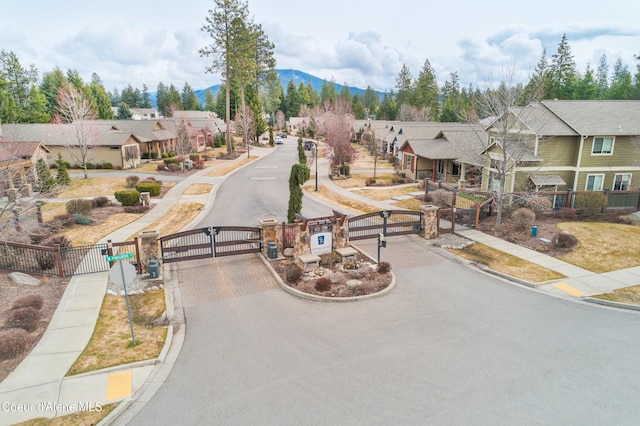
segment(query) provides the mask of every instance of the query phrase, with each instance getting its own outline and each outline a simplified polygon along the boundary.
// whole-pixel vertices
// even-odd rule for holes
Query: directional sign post
[[[120,272],[119,277],[116,271],[116,264],[110,270],[110,277],[116,284],[120,284],[121,280],[124,289],[126,305],[127,307],[128,317],[132,339],[132,346],[136,345],[131,315],[127,289],[127,281],[130,281],[135,278],[136,272],[135,268],[129,262],[119,262],[119,266]],[[132,259],[134,257],[133,253],[126,253],[112,256],[107,256],[106,259],[109,262],[128,259]]]

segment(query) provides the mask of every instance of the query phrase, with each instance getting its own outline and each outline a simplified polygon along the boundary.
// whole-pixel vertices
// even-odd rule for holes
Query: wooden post
[[[60,277],[65,277],[62,259],[61,249],[59,244],[55,244],[56,252],[56,261]]]
[[[476,204],[475,206],[476,210],[475,217],[475,229],[477,230],[479,226],[479,220],[480,212],[481,208],[479,204]]]
[[[140,251],[138,237],[134,237],[135,256],[136,262],[136,266],[137,272],[138,274],[142,274],[142,264],[140,256]]]

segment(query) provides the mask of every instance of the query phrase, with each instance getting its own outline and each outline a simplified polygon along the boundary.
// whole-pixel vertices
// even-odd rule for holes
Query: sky
[[[456,71],[462,85],[484,88],[494,85],[511,72],[516,80],[526,81],[546,48],[548,60],[556,52],[562,36],[566,34],[579,71],[584,71],[589,63],[595,69],[605,53],[611,74],[615,61],[620,57],[634,74],[637,62],[633,54],[640,54],[640,2],[624,0],[570,2],[566,0],[540,0],[533,2],[459,0],[455,2],[425,2],[402,0],[295,2],[283,0],[248,0],[248,9],[255,23],[259,23],[275,47],[276,67],[282,69],[296,69],[339,84],[385,91],[393,90],[400,69],[405,63],[415,79],[428,59],[441,86]],[[212,42],[202,28],[214,0],[159,0],[143,2],[126,0],[92,2],[76,0],[45,1],[41,0],[4,1],[0,8],[0,49],[15,52],[23,66],[35,65],[41,75],[58,67],[63,70],[76,69],[87,83],[95,71],[108,91],[120,90],[129,84],[141,90],[144,83],[154,93],[159,82],[175,85],[180,91],[186,82],[196,91],[220,83],[220,76],[204,72],[211,59],[199,57],[199,50]]]

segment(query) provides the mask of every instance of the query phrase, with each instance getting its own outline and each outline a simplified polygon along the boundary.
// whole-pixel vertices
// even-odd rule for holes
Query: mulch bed
[[[68,276],[66,278],[32,275],[41,279],[41,284],[37,286],[31,286],[14,283],[8,276],[10,272],[0,271],[0,328],[1,326],[0,335],[5,331],[4,325],[8,314],[13,304],[17,299],[33,294],[42,296],[44,302],[42,308],[39,310],[41,315],[36,330],[28,334],[31,342],[29,347],[21,354],[12,359],[4,360],[0,360],[0,381],[4,380],[20,363],[31,351],[36,345],[46,330],[65,290],[70,279]]]
[[[367,295],[382,291],[390,285],[392,280],[391,272],[379,273],[375,264],[370,263],[367,259],[360,257],[354,262],[343,265],[335,260],[334,256],[322,256],[323,260],[320,267],[304,273],[297,283],[287,281],[287,270],[295,265],[294,260],[277,260],[270,263],[284,283],[292,288],[305,293],[319,296],[341,298]],[[328,278],[331,284],[326,291],[317,290],[316,286],[319,280]],[[352,282],[347,286],[349,280],[359,280],[359,284]]]

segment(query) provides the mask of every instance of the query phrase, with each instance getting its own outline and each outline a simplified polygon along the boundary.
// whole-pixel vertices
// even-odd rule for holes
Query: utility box
[[[277,254],[277,247],[276,243],[272,242],[268,242],[270,243],[267,243],[267,248],[268,258],[271,259],[277,259],[278,255]]]
[[[149,260],[148,265],[149,273],[151,278],[159,278],[159,265],[157,260]]]

